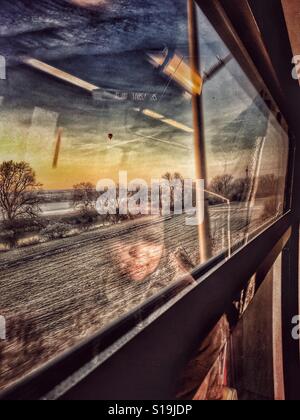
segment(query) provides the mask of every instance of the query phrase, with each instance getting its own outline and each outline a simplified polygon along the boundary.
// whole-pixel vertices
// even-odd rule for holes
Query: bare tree
[[[73,186],[73,205],[75,208],[79,208],[83,213],[87,213],[95,209],[95,198],[96,190],[95,186],[91,183],[87,182],[83,182],[81,183]]]
[[[39,206],[40,202],[40,198],[38,192],[42,184],[37,183],[35,173],[28,163],[21,161],[23,162],[5,161],[0,166],[0,208],[4,222],[12,226],[14,222],[19,219],[36,218],[41,211]]]

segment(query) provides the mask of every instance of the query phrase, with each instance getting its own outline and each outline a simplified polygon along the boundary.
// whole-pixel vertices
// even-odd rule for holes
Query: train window
[[[42,1],[28,8],[27,2],[5,3],[1,20],[2,34],[0,51],[6,57],[8,78],[1,80],[0,141],[1,271],[0,313],[6,318],[7,340],[0,343],[1,357],[0,389],[5,387],[33,369],[124,315],[195,267],[199,263],[197,226],[187,226],[184,214],[173,217],[174,200],[170,190],[170,212],[162,212],[161,200],[153,200],[153,215],[145,205],[143,211],[120,212],[120,197],[109,203],[114,210],[102,214],[96,187],[106,180],[118,187],[126,177],[133,195],[136,182],[147,187],[150,196],[152,180],[181,182],[184,178],[194,180],[193,135],[191,96],[199,88],[200,78],[191,83],[188,62],[188,25],[186,1],[152,0],[145,5],[135,0],[129,0],[124,8],[123,2],[99,2],[98,6],[89,7],[88,2]]]
[[[186,0],[150,0],[145,3],[135,0],[109,2],[81,0],[41,0],[33,4],[20,0],[3,3],[1,16],[0,53],[7,67],[0,81],[0,269],[0,315],[6,324],[6,340],[0,340],[0,390],[64,351],[106,327],[183,277],[193,282],[192,272],[200,264],[201,224],[209,225],[209,255],[227,254],[236,243],[247,240],[252,233],[282,213],[287,157],[287,135],[265,105],[264,93],[256,91],[232,55],[199,9],[200,72],[191,66],[188,6]],[[203,100],[204,138],[207,149],[207,178],[205,186],[196,180],[195,135],[193,97]],[[194,217],[199,204],[205,202],[207,211]]]
[[[201,63],[201,72],[204,76],[203,95],[205,138],[207,149],[208,193],[211,209],[211,235],[213,239],[213,252],[218,253],[222,244],[227,246],[230,239],[231,246],[248,240],[252,233],[256,233],[284,213],[285,191],[289,141],[287,133],[277,120],[276,115],[268,108],[268,97],[264,91],[258,92],[227,47],[199,8],[197,12],[199,32]],[[226,199],[230,201],[230,222],[227,224]],[[228,229],[230,225],[230,235],[227,235]]]

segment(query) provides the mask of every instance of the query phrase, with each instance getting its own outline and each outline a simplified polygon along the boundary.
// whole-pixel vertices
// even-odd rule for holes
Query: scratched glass
[[[198,226],[187,226],[184,214],[136,216],[115,214],[100,216],[95,209],[97,181],[108,178],[118,184],[120,171],[126,172],[129,180],[140,179],[148,182],[162,177],[170,181],[195,178],[194,135],[192,97],[203,95],[208,178],[207,183],[208,215],[204,222],[210,225],[210,238],[206,238],[211,256],[226,251],[239,240],[246,240],[255,228],[260,227],[282,213],[287,153],[287,137],[222,41],[199,10],[201,59],[201,75],[190,69],[187,0],[150,0],[145,3],[137,0],[109,2],[74,0],[41,0],[30,5],[24,0],[16,0],[2,5],[0,20],[0,55],[5,58],[6,79],[0,76],[0,252],[0,314],[6,318],[6,341],[0,341],[0,390],[39,366],[110,324],[182,278],[189,275],[200,262]],[[18,178],[24,171],[29,177]]]
[[[0,148],[1,182],[7,181],[10,189],[4,193],[8,199],[17,183],[8,180],[13,171],[26,171],[15,164],[26,162],[27,171],[34,170],[38,187],[26,186],[32,196],[39,194],[39,208],[29,203],[12,210],[1,201],[0,266],[0,308],[7,321],[7,340],[0,343],[0,389],[119,318],[193,269],[199,262],[197,226],[186,226],[184,215],[164,217],[160,215],[139,217],[114,215],[101,216],[95,211],[96,185],[99,180],[108,178],[118,183],[120,171],[127,172],[128,181],[138,178],[150,183],[151,179],[194,178],[193,132],[191,96],[199,87],[199,76],[192,85],[188,63],[188,25],[186,1],[152,0],[145,5],[138,0],[128,0],[125,9],[120,2],[93,2],[92,9],[87,2],[42,0],[28,7],[24,0],[3,4],[0,20],[1,28],[0,51],[7,63],[7,80],[0,80]]]
[[[208,196],[211,204],[219,204],[219,207],[211,207],[210,218],[211,237],[213,238],[213,252],[228,248],[229,240],[232,247],[239,243],[247,242],[252,235],[261,231],[283,214],[285,203],[285,191],[289,144],[287,132],[277,120],[277,116],[271,112],[267,105],[267,92],[258,92],[222,40],[198,7],[198,25],[199,29],[201,73],[204,77],[202,98],[204,110],[204,132],[207,154],[207,168]]]

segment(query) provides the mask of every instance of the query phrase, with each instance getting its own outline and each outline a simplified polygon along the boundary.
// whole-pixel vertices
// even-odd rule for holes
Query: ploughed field
[[[178,250],[179,244],[181,254],[187,255],[191,267],[198,264],[198,227],[185,225],[185,215],[167,218],[158,218],[150,217],[104,228],[97,231],[84,233],[78,236],[41,244],[31,247],[0,254],[0,315],[5,316],[7,325],[7,341],[0,341],[0,389],[4,388],[39,366],[107,325],[161,290],[186,273],[187,268],[178,260]],[[139,243],[143,246],[146,240],[161,250],[158,267],[141,283],[129,281],[120,260],[127,247]],[[210,211],[213,239],[214,253],[220,252],[222,246],[227,247],[227,206],[214,206]],[[240,240],[244,235],[246,212],[240,208],[232,209],[231,224],[233,242]],[[130,272],[135,269],[134,256],[126,262],[131,265]],[[253,222],[253,228],[260,224],[258,216]],[[137,265],[137,270],[142,268]]]

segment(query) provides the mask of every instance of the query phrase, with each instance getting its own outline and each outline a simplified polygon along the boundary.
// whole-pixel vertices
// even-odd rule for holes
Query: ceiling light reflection
[[[147,109],[134,108],[136,109],[133,109],[137,112],[141,112],[144,115],[149,117],[160,121],[168,125],[178,129],[187,133],[192,133],[195,131],[190,127],[186,126],[186,125],[177,121],[166,117],[151,110]]]
[[[175,53],[171,55],[166,51],[162,53],[147,54],[151,64],[158,68],[160,68],[163,73],[174,80],[179,84],[188,92],[193,95],[200,95],[202,91],[203,81],[201,77],[197,72],[193,71],[189,65],[185,62],[183,57]]]

